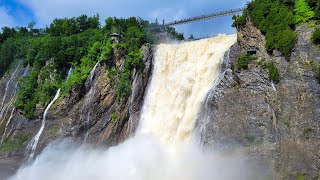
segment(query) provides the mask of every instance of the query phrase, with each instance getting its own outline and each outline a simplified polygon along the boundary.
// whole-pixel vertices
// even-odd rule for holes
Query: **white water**
[[[28,64],[25,68],[22,76],[27,76],[29,73],[30,64],[28,62]]]
[[[2,99],[0,108],[1,110],[0,115],[0,119],[1,119],[3,115],[6,110],[7,108],[8,110],[8,106],[4,106],[4,102],[7,96],[7,95],[9,88],[10,83],[13,79],[16,73],[20,66],[21,61],[19,61],[19,63],[15,70],[14,71],[11,75],[9,80],[7,81],[5,89],[4,95]]]
[[[6,134],[8,127],[10,124],[13,117],[14,111],[15,111],[15,107],[14,106],[11,112],[10,116],[6,124],[5,129],[1,138],[1,141],[0,143],[1,145],[6,137]]]
[[[0,120],[0,125],[2,125],[2,124],[5,120],[8,112],[10,108],[13,104],[15,95],[15,92],[14,95],[8,104],[3,110],[4,112],[0,118],[1,122]]]
[[[59,88],[56,93],[52,101],[49,103],[44,112],[42,121],[41,126],[38,132],[31,140],[27,146],[27,153],[31,153],[29,155],[29,160],[33,159],[35,152],[36,151],[38,142],[41,135],[45,127],[46,121],[46,116],[50,108],[53,104],[59,97],[61,89]],[[73,69],[72,68],[72,67],[68,70],[67,79],[69,78],[71,74]]]
[[[1,126],[2,124],[5,120],[8,112],[10,108],[11,107],[12,107],[9,119],[8,119],[6,124],[5,129],[1,138],[1,142],[0,143],[1,145],[6,137],[6,134],[8,127],[10,124],[14,114],[15,110],[16,110],[13,104],[16,96],[17,88],[18,90],[17,84],[18,86],[18,81],[17,81],[14,88],[13,95],[8,105],[4,114],[3,119],[0,123]],[[24,72],[23,72],[22,76],[26,76],[28,73],[29,68],[29,64],[28,63],[27,67],[24,68]]]
[[[80,118],[83,122],[84,119],[86,119],[85,121],[87,128],[86,126],[87,130],[89,128],[90,120],[91,117],[90,112],[91,108],[90,108],[95,91],[93,87],[93,78],[95,74],[96,69],[100,63],[99,60],[95,65],[93,69],[92,69],[88,78],[89,80],[89,85],[90,89],[88,93],[85,97],[82,114],[81,114]],[[87,131],[84,138],[83,142],[85,143],[86,142],[89,135],[89,131]]]
[[[220,64],[231,45],[235,44],[236,38],[235,34],[228,36],[219,36],[214,38],[191,42],[184,43],[177,45],[160,45],[155,57],[156,61],[153,75],[142,114],[142,119],[141,132],[155,135],[158,138],[165,144],[185,144],[189,141],[194,128],[196,118],[202,102],[208,92],[212,87],[215,81],[219,77],[220,71]]]
[[[271,81],[271,84],[273,91],[277,91],[276,87],[273,81]]]
[[[220,62],[223,58],[224,53],[236,42],[236,35],[226,36],[222,35],[215,38],[173,45],[159,45],[155,58],[155,66],[152,79],[144,105],[140,127],[135,137],[115,147],[108,149],[98,149],[85,145],[80,146],[69,140],[53,143],[47,147],[44,151],[31,165],[21,168],[11,180],[87,180],[91,179],[100,180],[207,180],[243,180],[254,179],[249,166],[242,156],[236,153],[228,153],[224,154],[202,150],[197,143],[192,143],[191,137],[197,115],[202,101],[214,83],[215,79],[219,77]]]
[[[29,157],[29,159],[32,159],[34,156],[37,146],[39,139],[44,129],[46,122],[46,118],[47,112],[48,112],[50,108],[53,104],[58,98],[60,94],[60,89],[61,91],[60,87],[56,93],[55,97],[53,99],[46,108],[44,112],[42,121],[41,126],[38,132],[32,139],[27,146],[27,150],[30,152]]]
[[[73,70],[72,66],[68,71],[67,75],[67,79],[69,79],[69,77],[70,77]]]

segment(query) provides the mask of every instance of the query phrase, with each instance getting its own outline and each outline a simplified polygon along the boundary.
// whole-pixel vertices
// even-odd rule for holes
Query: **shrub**
[[[232,18],[234,21],[232,25],[232,27],[237,27],[237,28],[246,24],[246,19],[245,15],[239,16],[240,15],[236,16],[234,15]]]
[[[308,28],[313,28],[317,25],[313,22],[311,23],[309,23],[307,27]]]
[[[116,124],[116,123],[120,118],[120,114],[116,112],[113,112],[113,114],[112,112],[110,116],[112,124]]]
[[[14,140],[9,139],[5,139],[3,143],[0,146],[0,151],[3,152],[10,152],[17,151],[22,148],[23,143],[27,141],[29,139],[29,135],[24,134],[20,134],[19,136],[18,134]]]
[[[297,0],[295,4],[295,21],[298,25],[302,23],[307,22],[307,21],[315,16],[315,12],[309,7],[308,3],[304,0]]]
[[[281,51],[287,60],[289,60],[291,55],[291,52],[294,47],[297,40],[297,34],[293,31],[290,29],[288,29],[284,31],[278,33],[278,39],[276,47],[279,51]]]
[[[131,72],[129,71],[125,71],[121,73],[120,74],[119,81],[117,85],[116,86],[116,98],[117,102],[121,102],[120,101],[122,97],[126,97],[131,91]]]
[[[270,62],[268,65],[269,73],[269,77],[274,83],[278,83],[280,79],[279,76],[279,72],[277,68],[273,62]]]
[[[320,43],[320,28],[316,28],[314,32],[312,34],[311,39],[313,43],[319,45]]]
[[[248,55],[241,55],[238,60],[237,67],[240,69],[247,69],[248,67],[248,65],[251,61],[256,59],[255,57]]]

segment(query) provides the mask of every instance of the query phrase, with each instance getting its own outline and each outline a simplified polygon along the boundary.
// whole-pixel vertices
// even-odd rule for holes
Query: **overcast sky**
[[[243,7],[247,0],[156,0],[158,1],[152,0],[0,0],[0,27],[7,26],[25,26],[32,21],[36,22],[37,27],[44,27],[49,24],[55,18],[73,17],[83,14],[92,15],[99,14],[102,21],[110,16],[123,17],[137,16],[150,21],[154,21],[157,17],[160,23],[164,19],[168,22],[173,20],[177,20],[194,16],[202,15],[220,11]],[[231,27],[232,21],[230,16],[217,19],[214,19],[202,22],[198,22],[187,25],[177,26],[177,30],[186,34],[186,35],[193,34],[198,37],[201,36],[212,36],[221,33],[233,33],[236,31]]]

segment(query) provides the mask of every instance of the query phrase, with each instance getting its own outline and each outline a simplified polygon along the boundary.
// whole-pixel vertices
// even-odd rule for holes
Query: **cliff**
[[[249,22],[238,30],[238,45],[233,46],[230,52],[230,62],[227,66],[224,76],[218,85],[212,89],[203,105],[198,121],[198,130],[204,143],[208,145],[212,144],[217,148],[243,147],[244,151],[251,157],[258,160],[262,163],[266,163],[265,170],[274,172],[276,179],[293,179],[298,176],[302,176],[307,179],[319,179],[320,159],[319,99],[320,87],[319,80],[315,72],[315,65],[320,63],[319,49],[309,41],[314,28],[307,28],[307,23],[297,28],[298,41],[288,62],[277,50],[271,55],[267,54],[264,47],[265,41],[260,31]],[[245,54],[249,48],[257,48],[257,59],[250,63],[248,69],[240,71],[237,67],[237,61],[239,54]],[[270,80],[266,66],[267,62],[274,62],[280,73],[280,82],[276,85]]]
[[[44,131],[40,138],[36,154],[40,153],[43,148],[49,143],[56,139],[70,137],[75,137],[77,141],[108,146],[114,146],[134,134],[140,115],[140,111],[144,98],[144,94],[148,82],[152,72],[153,51],[154,47],[144,45],[143,50],[145,67],[143,72],[134,71],[132,74],[132,91],[130,97],[124,98],[116,103],[116,92],[112,80],[109,78],[106,66],[102,63],[98,64],[93,74],[92,79],[88,78],[84,86],[80,89],[72,91],[69,95],[59,97],[50,109],[47,115]],[[36,118],[31,120],[26,119],[21,112],[17,111],[10,103],[14,96],[12,93],[16,87],[17,80],[22,76],[24,69],[19,67],[14,74],[14,69],[9,72],[8,75],[1,79],[1,98],[5,93],[5,89],[7,82],[11,79],[8,86],[7,92],[9,92],[4,101],[5,106],[10,105],[4,116],[1,126],[1,135],[5,134],[1,151],[1,156],[15,156],[26,157],[25,150],[28,143],[40,128],[44,109],[36,109]],[[121,64],[122,58],[113,59],[117,64]],[[21,141],[17,140],[23,137]]]

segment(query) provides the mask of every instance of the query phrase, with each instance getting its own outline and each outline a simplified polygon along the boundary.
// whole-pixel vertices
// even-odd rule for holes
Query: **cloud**
[[[6,7],[2,6],[0,6],[0,28],[7,26],[12,27],[14,27],[16,24],[14,19],[13,16],[10,15],[8,9]]]

